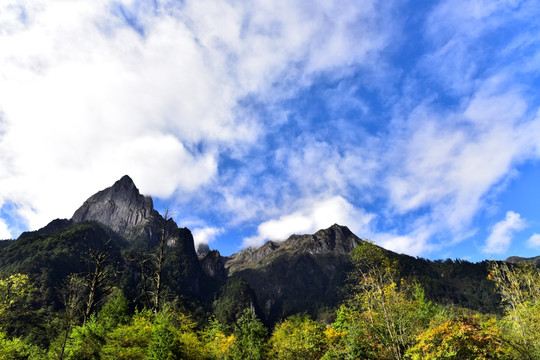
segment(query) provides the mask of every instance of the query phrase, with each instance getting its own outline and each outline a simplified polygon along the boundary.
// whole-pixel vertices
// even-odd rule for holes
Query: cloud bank
[[[338,222],[392,250],[420,256],[478,243],[486,244],[484,250],[501,254],[512,248],[512,237],[520,227],[518,210],[497,201],[515,175],[540,159],[540,97],[537,93],[540,70],[540,43],[536,18],[540,6],[534,1],[442,1],[421,5],[415,2],[351,1],[229,1],[63,0],[6,0],[0,6],[0,238],[14,236],[24,230],[39,228],[55,217],[69,217],[86,198],[128,173],[143,192],[180,209],[178,223],[195,224],[194,239],[230,249],[286,238],[293,233],[308,233]],[[506,213],[505,223],[483,238],[475,238]]]

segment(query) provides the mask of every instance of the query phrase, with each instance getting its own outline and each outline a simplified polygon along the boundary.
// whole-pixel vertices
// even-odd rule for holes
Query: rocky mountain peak
[[[129,176],[125,175],[110,187],[98,192],[85,201],[83,205],[75,212],[72,218],[72,222],[96,221],[106,225],[116,232],[130,240],[143,234],[154,242],[158,237],[158,233],[160,228],[159,223],[162,218],[159,214],[153,207],[153,202],[151,197],[142,195]],[[173,228],[177,228],[175,223]]]
[[[349,253],[360,243],[360,239],[350,231],[348,227],[335,224],[328,228],[320,230],[313,235],[313,238],[318,245],[321,252],[328,252]]]
[[[303,254],[320,255],[331,254],[336,255],[340,254],[347,255],[362,241],[345,226],[335,224],[328,228],[320,230],[314,234],[296,235],[291,235],[287,240],[281,241],[268,241],[259,248],[248,248],[230,256],[227,260],[226,266],[231,272],[250,267],[264,266],[276,258],[283,255],[289,256],[295,254]]]

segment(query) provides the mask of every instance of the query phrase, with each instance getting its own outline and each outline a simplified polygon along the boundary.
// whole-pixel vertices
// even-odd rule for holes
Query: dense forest
[[[239,278],[231,278],[211,301],[195,304],[189,298],[189,284],[176,284],[187,287],[184,296],[171,296],[169,274],[166,264],[175,255],[169,253],[164,239],[153,248],[129,254],[117,251],[114,242],[123,241],[96,224],[80,224],[52,242],[46,235],[34,234],[33,241],[39,248],[32,249],[22,239],[3,247],[0,286],[0,359],[539,359],[540,352],[540,274],[536,266],[493,262],[488,264],[488,281],[495,286],[493,296],[500,300],[501,310],[493,314],[448,304],[439,304],[429,300],[419,278],[402,277],[403,266],[380,248],[368,242],[361,243],[352,253],[352,266],[342,287],[343,301],[325,320],[315,320],[306,314],[298,313],[272,324],[265,323],[259,316],[248,286]],[[110,240],[85,246],[79,241],[70,241],[70,236],[93,238],[93,231]],[[138,270],[138,276],[122,277],[125,265]],[[47,246],[54,252],[47,259],[39,257]],[[33,258],[20,252],[34,252]],[[8,256],[16,266],[7,264]],[[36,242],[36,237],[42,236],[42,242]],[[76,254],[85,254],[85,260]]]

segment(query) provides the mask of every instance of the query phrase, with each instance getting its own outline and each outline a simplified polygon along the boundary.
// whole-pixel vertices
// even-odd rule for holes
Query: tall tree
[[[112,279],[116,275],[112,267],[109,266],[111,245],[110,246],[110,239],[102,243],[102,248],[95,248],[91,245],[89,246],[87,263],[88,269],[86,276],[84,278],[85,284],[88,290],[88,296],[83,317],[83,324],[86,323],[90,316],[94,311],[96,306],[103,296],[109,292],[112,288],[112,284],[108,284],[108,280]]]
[[[85,290],[84,280],[78,274],[70,274],[65,280],[63,286],[60,290],[60,294],[61,300],[64,305],[65,312],[64,327],[64,331],[61,342],[58,357],[59,360],[63,360],[65,356],[65,351],[69,335],[78,318],[80,318]]]
[[[257,317],[251,309],[245,309],[243,314],[236,322],[234,333],[236,341],[232,351],[234,360],[261,360],[265,358],[267,346],[266,341],[268,332],[261,321]]]
[[[519,356],[515,358],[531,360],[540,358],[540,343],[538,339],[540,338],[540,272],[537,266],[529,264],[517,265],[510,265],[505,262],[499,263],[493,261],[488,278],[495,282],[496,288],[502,299],[505,309],[505,315],[502,322],[505,337],[509,344],[516,350]]]
[[[387,257],[384,249],[368,242],[363,242],[353,251],[353,261],[355,268],[349,276],[349,299],[346,304],[350,309],[348,318],[350,331],[367,346],[354,345],[355,351],[361,352],[357,355],[367,358],[390,359],[400,360],[404,358],[405,350],[414,344],[415,336],[422,332],[435,312],[433,305],[424,298],[423,292],[420,286],[407,283],[399,279],[397,262]]]
[[[147,254],[139,253],[131,258],[141,275],[141,279],[142,293],[148,305],[155,314],[162,310],[163,304],[164,292],[166,281],[164,275],[164,271],[168,258],[167,250],[169,238],[169,224],[172,219],[168,217],[168,211],[167,209],[161,221],[160,234],[160,240],[152,253]]]

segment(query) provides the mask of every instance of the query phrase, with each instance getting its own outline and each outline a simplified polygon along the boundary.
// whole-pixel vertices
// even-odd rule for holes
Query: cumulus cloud
[[[262,223],[258,226],[257,236],[245,238],[243,242],[243,246],[259,246],[263,244],[265,240],[284,240],[293,234],[300,234],[313,233],[320,229],[327,228],[335,223],[339,224],[346,225],[355,233],[360,234],[368,229],[368,225],[375,216],[364,211],[365,210],[355,208],[352,204],[340,196],[336,196],[322,200],[316,200],[312,199],[303,201],[298,205],[299,209],[293,212],[275,219],[269,220]]]
[[[524,229],[526,226],[525,220],[521,218],[520,214],[516,213],[512,211],[508,211],[505,218],[493,226],[491,233],[487,239],[483,250],[485,253],[494,254],[501,254],[507,251],[511,244],[514,232]]]
[[[224,229],[223,228],[209,227],[205,227],[203,228],[194,228],[192,232],[196,249],[200,243],[209,244],[216,239],[216,237],[223,233]]]
[[[399,253],[404,253],[413,256],[417,256],[428,253],[434,250],[435,246],[429,243],[430,238],[432,234],[429,230],[425,232],[420,229],[416,229],[413,233],[405,235],[401,235],[389,233],[382,233],[374,234],[372,239],[381,246],[389,250]]]
[[[534,233],[527,241],[527,246],[531,248],[537,249],[540,248],[540,234]]]
[[[374,1],[359,5],[354,2],[315,5],[301,1],[259,1],[255,4],[218,1],[188,1],[179,6],[171,2],[95,1],[32,1],[8,0],[0,5],[0,166],[3,171],[0,176],[1,200],[18,203],[18,213],[30,228],[41,227],[53,217],[69,217],[74,209],[89,195],[129,172],[144,193],[166,198],[177,192],[192,193],[216,179],[219,157],[224,152],[236,151],[260,138],[266,124],[239,104],[244,98],[254,96],[272,102],[289,96],[319,73],[373,60],[387,42],[387,35],[380,30],[381,17]]]

